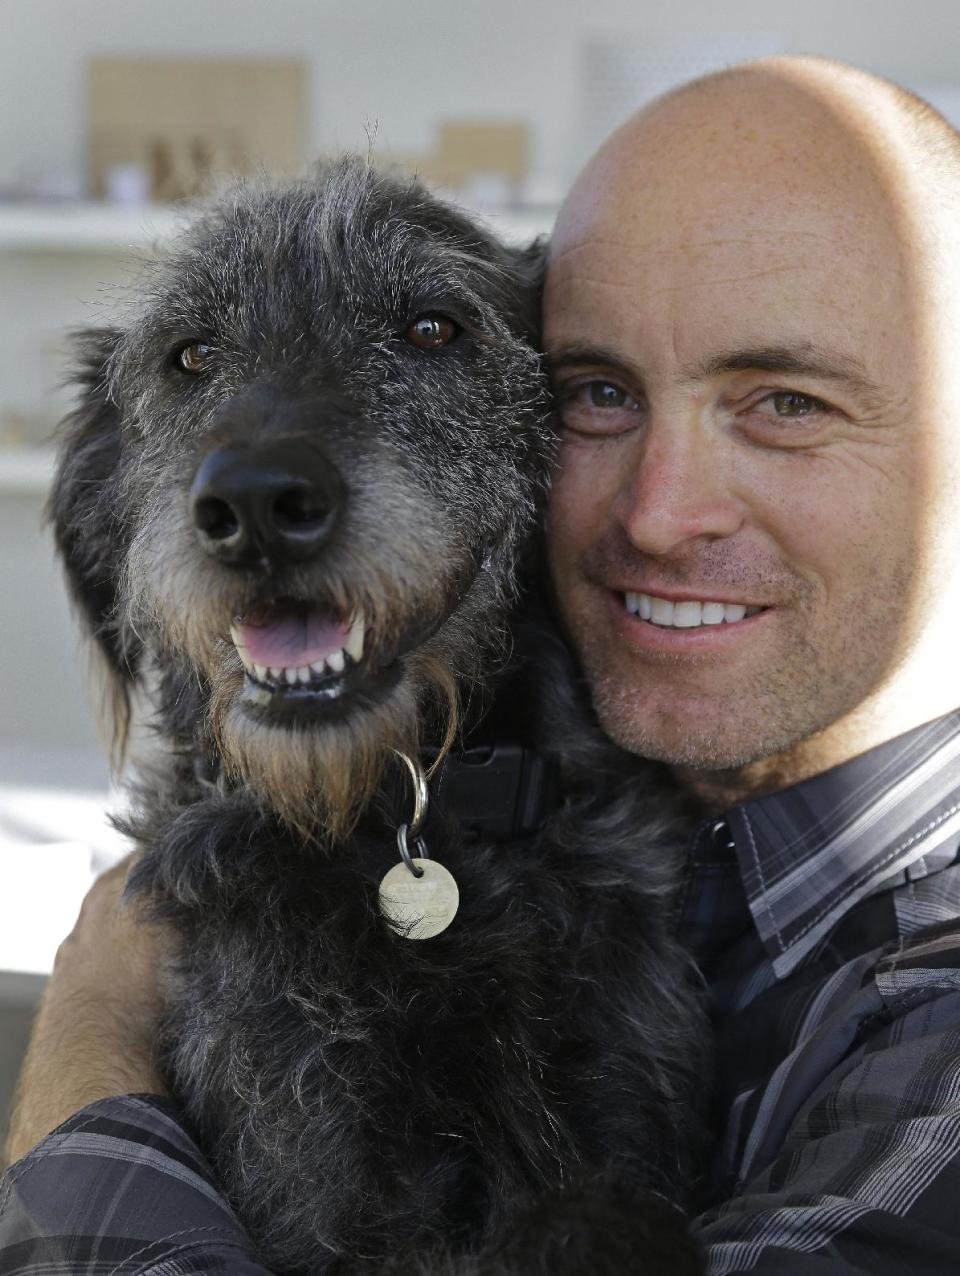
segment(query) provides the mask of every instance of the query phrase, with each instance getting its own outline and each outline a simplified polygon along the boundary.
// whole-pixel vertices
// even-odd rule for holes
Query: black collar
[[[436,766],[436,751],[425,750],[419,759],[427,770],[434,766],[429,782],[429,810],[441,818],[454,817],[464,838],[491,841],[515,841],[534,835],[559,803],[561,788],[558,768],[554,760],[532,748],[514,741],[496,741],[450,751]],[[386,775],[382,791],[387,819],[397,825],[409,819],[413,801],[409,773],[399,762]],[[430,815],[426,831],[429,838]]]
[[[429,784],[430,808],[455,818],[465,837],[494,841],[515,841],[534,835],[560,803],[561,788],[558,764],[553,759],[528,746],[512,741],[493,741],[449,752],[432,772]],[[394,828],[410,818],[413,800],[409,774],[400,763],[390,768],[381,785],[380,804],[385,816]],[[193,760],[194,777],[203,785],[213,787],[223,780],[219,761],[198,753]],[[425,750],[420,760],[427,770],[436,763],[437,751]]]
[[[534,835],[557,805],[560,797],[559,773],[555,762],[538,751],[515,742],[497,742],[449,753],[438,768],[430,785],[432,797],[440,807],[454,814],[465,833],[493,841],[515,840]]]

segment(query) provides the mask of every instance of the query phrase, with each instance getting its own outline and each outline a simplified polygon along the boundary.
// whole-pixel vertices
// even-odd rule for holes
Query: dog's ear
[[[71,595],[83,624],[104,659],[108,683],[104,700],[104,721],[112,740],[114,762],[119,764],[124,753],[129,719],[129,694],[140,652],[121,631],[117,613],[117,592],[123,540],[122,527],[117,511],[118,477],[122,443],[120,413],[109,390],[109,365],[121,334],[113,329],[90,329],[74,335],[76,362],[70,381],[79,389],[79,404],[62,424],[54,479],[46,512],[65,571]]]

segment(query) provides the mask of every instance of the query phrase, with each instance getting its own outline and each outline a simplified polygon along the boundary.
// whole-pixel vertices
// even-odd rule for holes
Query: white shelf
[[[7,446],[0,449],[0,494],[45,494],[52,478],[55,454],[53,448]]]
[[[37,844],[0,841],[0,971],[46,975],[51,971],[58,946],[70,931],[79,913],[81,903],[94,878],[90,848],[79,842]]]
[[[169,237],[184,220],[184,212],[174,208],[161,206],[125,208],[96,203],[61,205],[26,203],[0,204],[0,251],[89,253],[122,255],[152,251],[159,242]]]
[[[508,242],[519,245],[525,245],[537,238],[550,234],[556,213],[553,209],[509,209],[502,211],[481,210],[476,215],[496,233]]]
[[[0,251],[44,253],[83,253],[119,255],[150,253],[189,219],[189,210],[160,205],[126,208],[94,203],[55,205],[31,203],[0,203]],[[549,231],[554,216],[551,209],[514,210],[501,211],[483,210],[479,215],[500,234],[512,242],[523,243]]]

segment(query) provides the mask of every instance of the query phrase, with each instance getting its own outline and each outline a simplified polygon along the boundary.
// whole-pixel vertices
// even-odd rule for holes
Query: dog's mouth
[[[317,605],[294,599],[280,599],[275,602],[258,605],[231,624],[231,636],[246,671],[252,680],[271,690],[284,690],[289,687],[334,688],[343,681],[343,674],[362,663],[365,641],[365,625],[362,611],[346,621],[327,613]]]
[[[429,640],[449,619],[486,562],[469,563],[466,570],[459,573],[442,613],[422,609],[386,644],[377,642],[362,608],[343,615],[317,599],[282,597],[256,603],[231,622],[230,635],[246,674],[239,704],[258,720],[277,721],[294,726],[314,721],[341,720],[357,707],[372,707],[402,681],[405,663],[403,658]]]
[[[314,717],[343,709],[360,695],[369,700],[389,689],[400,677],[399,651],[383,652],[381,660],[373,660],[362,610],[343,618],[316,602],[292,598],[281,598],[256,605],[231,623],[230,634],[245,671],[242,705],[256,715],[289,720]]]
[[[231,623],[230,634],[245,671],[244,698],[250,706],[270,710],[319,708],[338,702],[364,682],[369,671],[365,665],[366,629],[362,610],[344,619],[314,602],[292,598],[281,598],[256,605]]]

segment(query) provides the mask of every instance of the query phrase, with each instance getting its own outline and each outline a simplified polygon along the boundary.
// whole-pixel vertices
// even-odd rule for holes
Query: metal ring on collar
[[[424,868],[414,864],[408,844],[409,826],[401,823],[397,831],[397,845],[403,862],[414,877],[419,878],[424,875]],[[415,838],[414,843],[414,849],[418,858],[429,859],[429,854],[422,838]]]
[[[413,815],[408,825],[403,826],[411,839],[416,840],[421,832],[427,813],[429,798],[427,779],[423,769],[418,762],[398,750],[394,750],[395,754],[406,766],[413,782],[414,790],[414,808]]]

